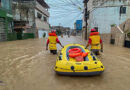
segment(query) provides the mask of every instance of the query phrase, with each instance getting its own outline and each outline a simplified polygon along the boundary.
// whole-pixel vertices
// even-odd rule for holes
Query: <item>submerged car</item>
[[[84,76],[99,75],[104,71],[104,67],[100,60],[91,52],[87,49],[85,49],[85,47],[79,44],[69,44],[65,46],[64,45],[64,49],[63,47],[62,49],[59,53],[57,58],[55,67],[54,69],[57,74],[62,75],[77,76]],[[82,53],[87,53],[87,54],[84,58],[83,56],[83,61],[77,61],[76,58],[72,57],[69,56],[71,56],[69,52],[72,48],[73,49],[75,48],[79,48],[76,50],[80,49]]]

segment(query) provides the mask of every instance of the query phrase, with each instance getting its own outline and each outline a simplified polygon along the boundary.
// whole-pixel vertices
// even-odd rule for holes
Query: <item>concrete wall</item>
[[[103,40],[105,43],[110,43],[110,40],[113,39],[115,40],[115,44],[113,45],[120,46],[120,47],[124,47],[124,43],[126,39],[127,41],[130,41],[130,38],[129,38],[126,36],[128,32],[130,32],[130,19],[126,20],[126,21],[119,25],[119,28],[117,28],[117,26],[111,28],[111,33],[107,33],[107,34],[101,34],[101,36]],[[120,30],[119,29],[120,28]],[[122,32],[124,32],[122,33]],[[121,31],[120,31],[121,30]]]
[[[36,26],[38,30],[40,29],[45,30],[49,30],[49,24],[37,18],[36,19]]]
[[[105,33],[107,34],[101,34],[101,39],[102,39],[104,43],[110,44],[111,36],[111,34],[109,33]]]
[[[111,40],[111,39],[115,39],[115,44],[116,46],[120,46],[123,47],[124,45],[124,41],[126,40],[130,40],[130,38],[126,37],[126,32],[130,32],[130,18],[129,20],[130,16],[130,0],[89,0],[88,5],[87,3],[88,9],[88,10],[90,13],[88,23],[89,24],[88,27],[89,30],[94,27],[98,27],[99,29],[100,34],[101,32],[101,37],[104,43],[106,43],[110,44]],[[120,6],[122,5],[127,7],[126,12],[126,14],[122,14],[118,13],[120,12]],[[121,31],[122,29],[124,33],[120,33],[122,32],[116,27],[112,27],[111,29],[111,25],[114,24],[115,24],[120,27]],[[82,23],[84,23],[83,26],[85,25],[85,22]],[[83,34],[83,39],[84,37],[84,35],[86,34]],[[84,33],[86,32],[82,32]]]
[[[130,9],[129,11],[130,6],[126,6],[127,8],[126,14],[121,14],[121,16],[119,12],[120,10],[120,6],[123,5],[128,5],[128,2],[126,1],[123,2],[122,0],[121,2],[118,0],[113,1],[109,0],[111,1],[108,0],[108,1],[104,3],[103,2],[101,6],[91,6],[94,8],[90,8],[90,13],[89,26],[90,28],[97,27],[99,28],[99,32],[102,33],[110,33],[111,31],[111,25],[114,24],[119,25],[129,18],[130,18]],[[92,3],[92,1],[90,0],[91,1],[90,3]],[[100,3],[96,4],[99,5],[99,4]],[[88,4],[90,5],[92,4]]]
[[[43,34],[46,33],[46,37],[48,37],[48,31],[38,30],[38,36],[39,38],[43,38]]]
[[[87,5],[88,11],[91,11],[93,8],[93,1],[95,0],[89,0],[88,4]]]
[[[111,33],[112,39],[115,39],[115,44],[116,46],[120,46],[123,47],[124,45],[125,38],[125,34],[120,32],[118,28],[117,27],[113,27],[111,30]],[[121,28],[121,25],[120,26]]]
[[[114,36],[115,44],[114,45],[122,47],[124,47],[125,35],[126,34],[115,34]],[[107,33],[105,34],[101,34],[101,37],[104,43],[110,44],[112,35],[111,33]]]

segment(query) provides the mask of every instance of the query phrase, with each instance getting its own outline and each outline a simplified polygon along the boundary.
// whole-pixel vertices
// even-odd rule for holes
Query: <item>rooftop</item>
[[[43,0],[37,0],[43,7],[48,8],[49,8],[48,4]]]
[[[38,3],[39,1],[39,5],[40,3],[43,7],[48,8],[49,8],[48,4],[43,0],[37,0]],[[33,0],[12,0],[15,1],[20,2],[24,2],[35,1]]]

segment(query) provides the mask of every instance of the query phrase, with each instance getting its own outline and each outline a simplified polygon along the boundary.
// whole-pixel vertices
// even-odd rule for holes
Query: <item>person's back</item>
[[[95,29],[91,29],[91,31],[88,43],[86,47],[89,47],[87,46],[91,45],[91,51],[97,55],[99,55],[99,51],[101,48],[102,53],[103,51],[103,44],[101,38],[98,31],[97,33]]]
[[[56,43],[56,38],[58,37],[54,36],[50,36],[48,37],[49,43],[49,49],[52,50],[57,50],[56,45],[57,41]]]
[[[50,34],[49,32],[49,35],[46,46],[46,50],[48,50],[48,43],[49,45],[49,49],[51,53],[56,54],[57,54],[57,49],[56,44],[58,43],[63,47],[58,38],[55,32],[53,30]]]
[[[92,35],[88,38],[91,39],[91,49],[100,49],[100,41],[101,39],[99,34],[97,33],[94,34],[92,33],[90,33],[94,35]]]

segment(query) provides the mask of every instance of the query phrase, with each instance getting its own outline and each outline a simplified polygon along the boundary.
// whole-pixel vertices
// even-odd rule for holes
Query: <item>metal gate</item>
[[[5,32],[6,28],[5,27],[5,22],[4,18],[0,18],[0,41],[6,41],[7,40],[7,36]]]

